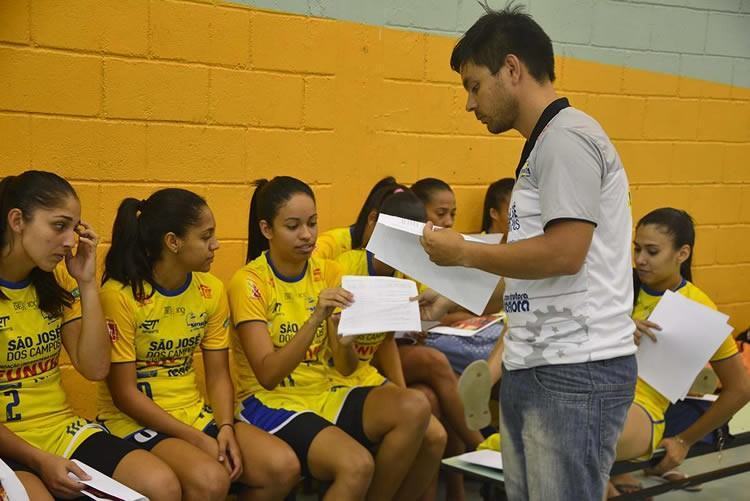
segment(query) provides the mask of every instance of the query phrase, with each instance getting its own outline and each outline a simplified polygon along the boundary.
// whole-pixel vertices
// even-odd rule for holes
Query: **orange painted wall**
[[[85,217],[108,239],[117,204],[125,196],[143,197],[160,186],[184,186],[206,196],[215,213],[222,247],[213,271],[225,280],[243,263],[251,179],[282,174],[295,175],[315,185],[323,228],[350,223],[371,183],[390,173],[407,183],[428,175],[443,178],[454,186],[459,201],[458,228],[469,232],[478,228],[485,184],[512,174],[523,142],[519,135],[490,136],[464,108],[465,94],[447,61],[455,39],[429,34],[251,9],[240,5],[178,0],[5,0],[0,3],[0,175],[32,168],[51,169],[71,179],[80,193]],[[616,142],[631,180],[635,219],[656,207],[670,205],[689,210],[698,224],[695,278],[739,329],[750,325],[750,93],[750,89],[565,58],[557,58],[558,90],[600,121]],[[73,401],[90,416],[93,412],[87,393],[81,391],[78,379],[69,379]]]

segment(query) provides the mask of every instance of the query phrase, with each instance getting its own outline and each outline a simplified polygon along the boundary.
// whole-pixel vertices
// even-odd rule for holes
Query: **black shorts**
[[[377,387],[371,386],[353,387],[350,391],[349,391],[336,419],[336,426],[340,428],[353,438],[360,444],[372,452],[376,444],[367,437],[364,430],[363,419],[363,413],[365,401],[370,392]]]
[[[144,428],[126,437],[124,439],[140,448],[149,451],[150,451],[159,443],[168,438],[172,438],[169,435],[146,428]],[[213,420],[212,422],[205,427],[203,432],[215,439],[218,435],[218,429]]]
[[[115,436],[103,431],[92,435],[82,442],[76,449],[71,457],[88,465],[111,478],[117,466],[124,457],[135,450],[139,450],[139,447]],[[4,460],[9,467],[14,471],[19,472],[27,472],[36,474],[33,469],[24,465],[11,460]]]
[[[334,425],[322,417],[312,412],[303,412],[295,416],[273,434],[288,444],[294,451],[301,465],[301,472],[303,477],[312,477],[308,463],[308,455],[311,444],[317,435],[326,428]]]

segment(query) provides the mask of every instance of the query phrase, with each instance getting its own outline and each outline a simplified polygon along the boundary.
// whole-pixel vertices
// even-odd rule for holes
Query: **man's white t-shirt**
[[[504,364],[507,369],[513,370],[545,365],[564,364],[610,359],[635,353],[631,315],[633,303],[631,241],[632,221],[628,181],[620,158],[606,134],[596,121],[581,111],[570,107],[561,110],[542,131],[518,175],[509,206],[508,244],[542,235],[547,224],[554,220],[569,219],[588,221],[595,225],[592,242],[583,266],[577,274],[537,280],[506,279],[505,308],[509,318],[509,330],[505,341]]]

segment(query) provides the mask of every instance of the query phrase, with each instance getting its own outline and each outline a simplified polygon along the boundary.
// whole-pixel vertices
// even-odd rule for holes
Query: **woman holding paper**
[[[291,449],[282,441],[248,424],[234,422],[234,390],[229,371],[229,310],[223,283],[208,272],[218,247],[213,214],[203,198],[188,190],[170,188],[157,191],[145,200],[126,198],[120,205],[113,228],[112,246],[106,257],[101,299],[112,343],[112,368],[106,384],[100,385],[97,397],[99,419],[114,433],[162,458],[174,470],[182,485],[184,499],[205,500],[225,500],[231,481],[242,483],[241,499],[279,500],[284,498],[299,481],[299,465]],[[202,351],[208,403],[199,390],[194,367],[194,353],[199,347]]]
[[[417,499],[435,473],[442,450],[423,440],[430,416],[428,403],[420,394],[393,386],[361,387],[348,392],[332,392],[330,359],[341,374],[351,374],[358,362],[351,345],[352,338],[337,339],[335,327],[330,318],[336,308],[346,308],[353,300],[350,293],[340,287],[341,274],[337,263],[312,257],[317,235],[317,216],[314,194],[309,186],[295,178],[281,176],[268,181],[257,181],[250,208],[247,264],[234,275],[229,286],[229,298],[236,334],[233,338],[241,403],[239,417],[242,421],[256,425],[288,443],[297,455],[304,475],[332,482],[324,499]],[[374,460],[369,450],[376,445]]]
[[[172,471],[159,459],[136,446],[107,433],[102,426],[75,415],[66,398],[59,363],[62,347],[67,352],[72,366],[88,380],[103,380],[110,368],[110,344],[98,295],[99,291],[95,276],[98,236],[89,224],[81,220],[81,206],[77,194],[68,182],[52,172],[28,171],[16,176],[7,176],[0,181],[0,403],[5,410],[0,415],[0,455],[18,475],[32,499],[69,498],[78,497],[84,485],[69,475],[85,481],[90,479],[72,459],[80,461],[155,500],[176,500],[180,498],[180,486]]]
[[[642,379],[638,378],[634,402],[629,411],[624,429],[617,445],[617,459],[649,458],[656,448],[662,447],[667,451],[664,458],[651,472],[670,480],[681,478],[684,474],[672,470],[683,462],[691,446],[703,437],[726,422],[750,400],[750,381],[738,353],[734,339],[730,335],[711,358],[711,365],[723,385],[719,397],[699,419],[687,429],[674,437],[663,438],[664,428],[664,415],[670,402]],[[637,224],[634,245],[634,257],[636,268],[636,293],[633,317],[636,325],[635,342],[639,345],[650,340],[658,342],[659,326],[647,320],[666,290],[671,290],[716,310],[715,305],[707,295],[692,283],[691,263],[695,241],[695,232],[692,219],[686,211],[670,208],[661,208],[648,213]],[[630,474],[611,478],[609,496],[640,489],[640,485]]]

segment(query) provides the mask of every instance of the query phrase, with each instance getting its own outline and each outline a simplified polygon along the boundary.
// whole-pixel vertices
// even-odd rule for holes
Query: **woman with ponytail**
[[[180,498],[180,485],[171,470],[158,458],[106,432],[103,427],[75,415],[67,401],[62,385],[59,358],[63,346],[74,368],[90,381],[106,378],[110,365],[110,343],[102,313],[95,274],[98,237],[90,225],[81,220],[80,202],[72,186],[56,174],[40,171],[27,171],[17,176],[8,176],[0,181],[0,402],[6,411],[0,415],[0,455],[18,475],[32,500],[79,497],[84,485],[69,474],[84,480],[90,479],[71,459],[78,460],[127,485],[153,500],[176,500]]]
[[[182,485],[184,499],[205,500],[225,500],[231,481],[242,483],[241,499],[282,500],[299,480],[299,465],[292,451],[284,442],[248,424],[234,422],[234,390],[229,370],[229,311],[223,283],[208,272],[219,245],[216,237],[214,216],[203,198],[184,189],[169,188],[156,191],[147,200],[125,199],[120,205],[113,228],[112,246],[107,254],[101,296],[108,329],[112,338],[112,368],[106,384],[100,384],[98,394],[99,419],[114,433],[162,458],[174,470]],[[196,381],[194,353],[198,347],[202,350],[208,401],[204,400]]]
[[[251,203],[249,222],[248,263],[235,274],[229,285],[229,298],[236,335],[233,339],[238,371],[241,420],[256,425],[288,443],[296,453],[304,475],[332,482],[323,499],[417,499],[436,472],[441,451],[430,450],[423,440],[430,418],[429,405],[421,394],[392,385],[356,387],[347,392],[333,391],[331,378],[335,371],[343,375],[350,375],[357,367],[357,357],[352,348],[353,337],[338,338],[331,316],[336,308],[347,308],[356,298],[340,287],[341,272],[336,263],[313,256],[317,234],[317,215],[314,194],[307,184],[293,177],[282,176],[257,182]]]
[[[669,405],[669,400],[640,378],[637,381],[634,402],[629,411],[624,428],[617,445],[617,459],[649,458],[657,448],[664,448],[667,454],[651,472],[668,480],[675,480],[685,476],[674,469],[682,463],[692,445],[727,421],[750,400],[750,381],[738,353],[734,339],[730,335],[711,358],[710,363],[722,384],[722,390],[718,398],[702,416],[689,427],[675,436],[664,438],[665,413]],[[692,283],[691,263],[695,245],[695,232],[692,218],[686,211],[671,208],[660,208],[649,213],[637,223],[634,245],[635,277],[635,302],[633,317],[636,327],[634,338],[637,345],[658,340],[660,327],[647,319],[666,291],[671,290],[713,309],[715,305],[707,295]],[[622,475],[611,479],[610,496],[640,489],[640,484],[630,475]]]

